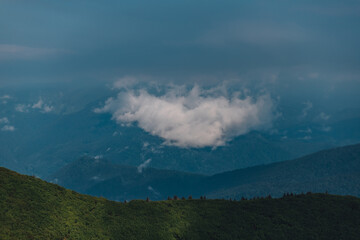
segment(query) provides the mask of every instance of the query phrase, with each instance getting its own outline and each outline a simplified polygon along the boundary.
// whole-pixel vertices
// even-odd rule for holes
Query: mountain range
[[[165,199],[169,196],[190,196],[197,197],[205,195],[209,198],[226,198],[239,199],[243,197],[249,198],[259,196],[271,196],[279,197],[288,192],[300,193],[305,192],[329,192],[333,194],[360,196],[360,144],[359,144],[325,150],[296,159],[265,165],[261,165],[213,175],[205,175],[166,170],[119,165],[102,158],[95,158],[87,156],[73,162],[47,178],[47,180],[83,193],[120,201],[128,199],[144,199],[148,197],[155,200]]]
[[[1,131],[0,138],[0,165],[25,174],[34,175],[44,178],[52,174],[85,154],[93,156],[102,156],[113,163],[123,165],[138,166],[147,160],[152,159],[149,165],[154,168],[173,170],[210,175],[227,171],[298,158],[324,149],[358,143],[360,139],[360,118],[358,109],[347,109],[339,110],[325,114],[323,109],[314,107],[308,111],[306,117],[302,116],[303,104],[290,104],[284,102],[278,106],[278,111],[284,115],[275,120],[273,128],[268,131],[253,131],[237,137],[228,142],[225,146],[198,148],[181,148],[164,144],[164,139],[153,135],[143,130],[135,123],[131,126],[116,123],[110,114],[98,114],[93,111],[100,106],[110,97],[116,96],[117,92],[101,85],[95,85],[84,89],[77,87],[49,87],[42,89],[27,86],[22,89],[1,89],[1,94],[10,96],[6,103],[2,103],[0,110],[0,119],[6,120],[7,124],[14,127],[13,131]],[[48,112],[38,106],[39,101],[50,109]]]

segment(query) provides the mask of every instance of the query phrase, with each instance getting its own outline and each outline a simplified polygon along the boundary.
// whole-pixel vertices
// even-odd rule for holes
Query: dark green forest
[[[0,167],[0,239],[359,239],[360,233],[360,198],[348,196],[338,196],[327,194],[289,194],[277,199],[269,197],[246,200],[214,200],[186,199],[158,201],[134,200],[127,203],[110,201],[105,199],[79,194],[75,192],[33,177],[22,175]]]

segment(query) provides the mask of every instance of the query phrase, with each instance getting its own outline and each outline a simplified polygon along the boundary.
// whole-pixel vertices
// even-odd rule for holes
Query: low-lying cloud
[[[9,123],[9,121],[7,117],[2,117],[4,118],[0,118],[0,124],[5,124]]]
[[[137,169],[138,173],[142,173],[143,170],[148,167],[152,159],[147,159],[147,160],[138,166]]]
[[[49,113],[53,111],[54,109],[54,107],[45,103],[42,99],[43,98],[39,98],[39,99],[36,103],[32,104],[18,104],[15,106],[15,110],[18,112],[26,113],[29,112],[29,109],[36,109],[40,111],[42,113]]]
[[[2,127],[1,130],[2,131],[9,131],[10,132],[15,131],[15,127],[10,125],[6,125]]]
[[[10,122],[7,117],[4,117],[0,118],[0,130],[3,131],[8,131],[10,132],[15,131],[15,127],[11,125],[9,125]]]
[[[119,123],[137,123],[138,126],[150,134],[161,137],[165,140],[165,144],[181,147],[193,147],[197,148],[210,146],[215,147],[225,145],[230,140],[237,136],[247,133],[252,130],[261,130],[271,127],[272,121],[274,117],[274,105],[272,99],[267,94],[254,98],[248,96],[240,98],[240,94],[235,94],[231,97],[227,97],[223,95],[214,95],[211,90],[203,90],[196,86],[189,91],[181,91],[175,87],[169,90],[164,94],[160,96],[150,94],[147,90],[128,90],[124,92],[120,92],[117,97],[108,99],[102,108],[95,109],[95,113],[111,113],[114,119]]]
[[[32,105],[33,110],[34,109],[39,109],[43,111],[41,112],[47,113],[52,111],[53,110],[53,106],[50,106],[44,103],[44,101],[40,98],[38,102]]]

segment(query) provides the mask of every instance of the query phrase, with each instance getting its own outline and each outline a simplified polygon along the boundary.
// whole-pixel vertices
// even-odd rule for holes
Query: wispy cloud
[[[11,99],[11,96],[6,94],[0,97],[1,100],[6,100]]]
[[[249,21],[239,20],[237,21],[232,21],[211,30],[197,40],[197,43],[211,45],[223,45],[235,43],[247,43],[259,45],[272,45],[282,43],[282,44],[289,43],[300,43],[309,40],[308,36],[314,36],[314,33],[310,34],[304,29],[297,25],[291,24],[260,21]]]
[[[136,84],[138,83],[138,79],[132,76],[125,76],[125,77],[118,79],[113,85],[114,88],[117,89],[127,89],[132,87]]]
[[[36,59],[37,59],[65,53],[66,51],[62,50],[47,48],[36,48],[18,45],[4,44],[0,44],[0,61],[3,60],[25,59],[27,60]]]
[[[9,123],[9,121],[7,117],[2,117],[4,118],[0,118],[0,124],[5,124]]]
[[[53,110],[53,106],[52,106],[45,104],[43,100],[42,99],[41,97],[36,103],[32,105],[33,110],[34,109],[39,109],[43,111],[41,112],[47,113],[52,111]]]
[[[2,127],[1,130],[2,131],[11,131],[11,132],[15,130],[15,127],[10,125],[6,125]]]
[[[98,113],[110,112],[118,123],[130,123],[135,122],[140,127],[151,134],[161,137],[165,140],[165,144],[181,147],[204,147],[208,146],[215,147],[223,145],[228,141],[235,137],[246,133],[252,130],[259,130],[268,128],[272,125],[274,105],[272,100],[269,95],[263,95],[255,99],[248,96],[241,99],[238,94],[229,98],[225,96],[213,96],[209,90],[206,91],[196,86],[189,91],[180,91],[176,88],[171,89],[161,96],[152,95],[145,90],[120,92],[117,98],[111,98],[107,100],[104,107],[94,110]]]
[[[329,120],[331,116],[323,112],[321,112],[318,117],[322,120],[326,121]]]
[[[26,108],[30,107],[24,104],[17,104],[15,107],[15,111],[20,112],[28,112],[28,109]]]
[[[7,101],[11,99],[11,96],[6,94],[2,96],[0,96],[0,101],[1,99],[2,104],[6,104],[9,102]]]
[[[49,113],[53,111],[54,109],[54,107],[44,102],[44,100],[40,97],[38,101],[32,104],[18,104],[15,106],[15,110],[18,112],[26,113],[30,111],[28,110],[35,109],[40,110],[40,112],[45,113]]]
[[[147,189],[151,192],[158,196],[160,196],[160,193],[155,190],[152,186],[148,186],[148,188]]]
[[[11,125],[10,126],[10,122],[7,117],[2,117],[4,118],[0,118],[0,125],[3,125],[2,127],[0,126],[0,130],[3,131],[11,131],[11,132],[15,130],[15,127]]]
[[[147,168],[150,163],[152,159],[147,159],[147,160],[138,166],[137,169],[138,173],[142,173],[143,169]]]
[[[302,111],[302,117],[305,118],[308,114],[308,113],[313,107],[313,103],[309,101],[303,103],[305,106]]]

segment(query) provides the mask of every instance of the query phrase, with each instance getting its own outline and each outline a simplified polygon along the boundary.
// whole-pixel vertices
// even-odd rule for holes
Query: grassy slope
[[[360,199],[352,197],[343,197],[317,194],[286,197],[282,199],[265,199],[236,202],[220,200],[184,200],[151,202],[135,201],[125,204],[79,194],[74,192],[32,177],[21,175],[0,167],[0,239],[172,239],[342,239],[360,239]]]

